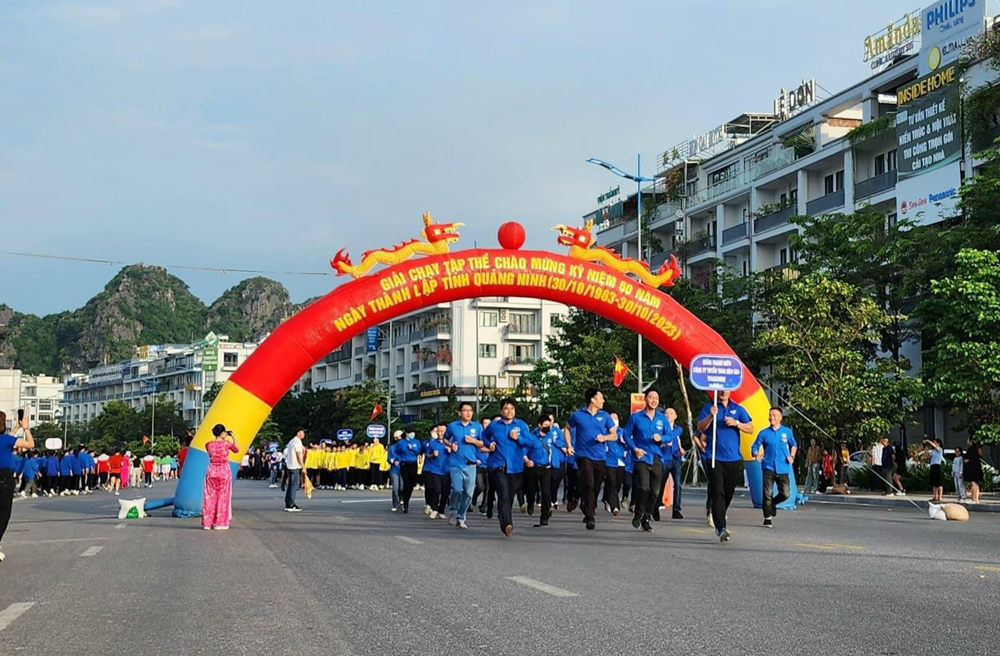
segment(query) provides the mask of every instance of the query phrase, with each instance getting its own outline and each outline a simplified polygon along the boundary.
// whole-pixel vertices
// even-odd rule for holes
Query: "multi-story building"
[[[519,390],[525,373],[532,371],[535,361],[545,356],[545,341],[553,332],[553,321],[569,312],[565,305],[547,301],[509,297],[485,297],[436,305],[409,314],[382,325],[369,338],[366,333],[356,337],[315,364],[310,372],[313,389],[337,389],[359,384],[368,379],[377,379],[393,390],[393,402],[402,416],[409,418],[432,415],[446,403],[453,388],[458,400],[476,401],[480,395],[494,396]]]
[[[926,118],[907,102],[913,97],[948,85],[954,94],[946,111],[954,118],[941,120],[944,104],[926,112],[927,135],[938,134],[938,140],[925,142],[935,156],[947,148],[951,138],[963,139],[958,123],[958,73],[940,62],[942,50],[927,44],[939,38],[939,28],[925,36],[923,52],[920,43],[920,11],[900,22],[908,31],[896,34],[890,54],[872,60],[872,75],[823,99],[816,94],[816,81],[803,82],[791,91],[780,90],[771,113],[744,113],[698,137],[662,152],[658,159],[657,182],[643,193],[654,194],[659,204],[652,213],[644,201],[643,251],[655,269],[672,254],[680,259],[686,276],[706,284],[719,262],[734,273],[783,271],[798,258],[788,239],[799,230],[790,217],[853,212],[868,206],[884,212],[890,222],[903,215],[920,223],[933,223],[952,213],[960,179],[975,174],[981,162],[975,157],[997,134],[989,134],[979,143],[958,144],[959,160],[933,174],[920,172],[919,149],[911,148],[923,135],[920,125]],[[599,244],[639,258],[635,194],[620,200],[600,194],[604,204],[583,217],[594,220]],[[964,73],[961,81],[971,89],[992,82],[997,76],[981,64]],[[945,412],[928,409],[920,418],[926,434],[944,434]],[[997,30],[997,18],[983,17],[981,2],[978,16],[967,16],[964,24]],[[920,371],[921,345],[911,344],[905,352],[915,371]],[[915,89],[917,79],[927,79],[929,58],[933,59],[931,84]],[[939,1],[924,11],[923,22],[929,13],[952,11]],[[876,34],[865,41],[867,59],[880,38]],[[922,190],[912,186],[912,180],[924,181]],[[959,47],[950,45],[942,51],[956,53]],[[897,129],[897,122],[917,129]],[[865,127],[852,137],[847,136],[860,126]]]
[[[16,369],[0,370],[0,407],[7,415],[7,429],[11,429],[16,421],[16,409],[25,409],[33,426],[35,423],[60,421],[61,415],[59,406],[63,391],[63,384],[59,378],[43,375],[27,375]]]
[[[90,420],[98,416],[109,401],[123,401],[134,409],[142,408],[155,397],[176,402],[186,422],[193,426],[200,423],[204,415],[203,396],[215,383],[223,383],[256,348],[258,344],[229,342],[227,336],[211,336],[192,345],[154,345],[138,347],[135,357],[116,363],[93,368],[85,375],[67,377],[62,401],[63,415],[68,422],[76,423]]]

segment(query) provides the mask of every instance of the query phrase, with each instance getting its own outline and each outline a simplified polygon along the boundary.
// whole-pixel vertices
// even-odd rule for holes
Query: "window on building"
[[[874,175],[878,176],[884,174],[886,171],[886,154],[883,153],[876,156],[874,162]]]
[[[797,188],[790,190],[789,195],[789,204],[793,204],[797,203],[798,199],[798,192]]]
[[[555,326],[556,324],[564,319],[563,315],[559,313],[551,313],[550,316],[550,326]]]
[[[886,154],[886,171],[892,171],[897,169],[897,149],[890,150]]]
[[[521,386],[522,382],[522,375],[518,374],[510,374],[508,377],[507,385],[510,389],[517,390]]]
[[[729,166],[709,174],[709,187],[725,181],[732,177],[736,174],[738,165],[737,163],[734,163]]]
[[[834,177],[832,174],[824,177],[824,194],[829,194],[833,193],[834,189]]]
[[[748,262],[745,260],[743,260],[742,265],[742,275],[747,277],[748,273]]]
[[[512,312],[509,316],[510,325],[515,332],[528,334],[537,333],[537,324],[535,315],[532,313],[516,313]]]
[[[445,389],[450,387],[450,376],[447,374],[439,374],[436,381],[438,389]]]
[[[41,400],[39,403],[39,409],[42,411],[52,411],[52,400]]]
[[[897,213],[892,213],[887,216],[888,227],[892,228],[897,224],[898,218]]]
[[[479,357],[484,358],[497,358],[497,344],[479,344]]]
[[[478,379],[478,384],[480,388],[488,389],[492,389],[497,387],[497,377],[489,375],[480,375]]]
[[[519,344],[511,344],[509,352],[511,358],[521,361],[535,358],[535,346],[532,344],[527,345]]]
[[[34,386],[29,386],[25,388],[24,395],[28,397],[33,397],[37,396],[37,388]]]
[[[225,352],[224,355],[223,366],[227,368],[236,368],[238,365],[238,353]]]
[[[779,266],[783,266],[788,264],[788,248],[782,248],[779,252]]]
[[[497,312],[487,311],[479,311],[480,321],[480,327],[496,327],[498,324],[498,317]]]
[[[834,191],[841,191],[844,187],[844,182],[845,178],[843,169],[835,173],[835,186]]]

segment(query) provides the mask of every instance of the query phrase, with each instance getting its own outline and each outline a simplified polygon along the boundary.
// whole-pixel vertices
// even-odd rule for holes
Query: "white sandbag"
[[[118,519],[133,519],[142,518],[147,516],[144,511],[144,507],[146,500],[144,497],[137,499],[119,499],[120,508],[119,512]]]
[[[956,503],[944,503],[941,507],[948,520],[953,521],[969,521],[969,512],[964,506]]]
[[[941,506],[931,503],[930,502],[928,510],[931,519],[946,521],[948,518]]]

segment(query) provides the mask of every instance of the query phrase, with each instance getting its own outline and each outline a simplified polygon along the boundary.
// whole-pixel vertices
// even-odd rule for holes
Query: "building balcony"
[[[450,369],[451,365],[450,360],[440,360],[435,357],[429,357],[424,360],[423,365],[423,369],[427,370],[432,369],[443,371]]]
[[[701,190],[692,195],[688,200],[688,206],[692,207],[714,199],[736,190],[749,186],[751,179],[750,171],[742,171],[734,174],[725,180],[720,181]]]
[[[389,377],[389,368],[382,368],[381,371],[381,378],[386,379]]]
[[[412,361],[410,365],[410,372],[419,371],[420,367],[420,362],[418,361]]]
[[[749,237],[749,223],[744,223],[725,229],[722,234],[722,244],[726,245]]]
[[[794,204],[784,208],[785,209],[778,210],[767,215],[756,218],[753,223],[753,231],[755,235],[786,225],[790,217],[794,215],[796,208]]]
[[[710,237],[706,236],[689,243],[689,248],[688,257],[693,257],[701,254],[715,251],[715,245],[714,240]]]
[[[531,357],[509,356],[503,359],[503,367],[509,369],[528,370],[532,370],[536,359]]]
[[[408,341],[411,343],[418,342],[423,338],[423,331],[413,331],[409,333]]]
[[[895,169],[857,183],[855,185],[855,201],[865,199],[887,190],[895,187],[898,173]]]
[[[509,340],[532,340],[541,339],[541,330],[537,325],[533,326],[516,326],[512,324],[508,324],[504,329],[504,337]]]
[[[669,250],[664,252],[654,254],[650,257],[649,266],[651,271],[657,271],[665,262],[669,260],[671,256],[678,256],[675,250]]]
[[[765,271],[765,272],[785,281],[791,281],[797,279],[800,273],[798,269],[792,269],[788,263],[769,267]]]
[[[354,348],[354,355],[356,356],[363,355],[366,351],[366,346],[362,345],[363,346],[358,346]]]
[[[405,364],[398,364],[400,365],[396,365],[396,373],[397,375],[401,375],[404,373],[405,369]]]
[[[440,326],[442,327],[432,328],[428,331],[424,331],[423,340],[429,341],[434,340],[451,341],[451,336],[450,327]]]
[[[842,189],[808,202],[806,207],[807,215],[814,216],[827,213],[834,209],[843,207],[845,194],[843,189]]]

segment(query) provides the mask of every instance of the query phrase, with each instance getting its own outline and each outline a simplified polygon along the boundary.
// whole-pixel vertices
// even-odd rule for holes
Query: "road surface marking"
[[[341,500],[340,503],[344,504],[367,503],[385,503],[388,498],[383,498],[381,499],[374,499],[352,500]]]
[[[91,546],[86,551],[81,554],[81,557],[92,557],[99,553],[103,548],[103,546]]]
[[[423,542],[406,536],[394,536],[398,539],[409,544],[418,545],[424,544]]]
[[[982,571],[986,571],[1000,573],[1000,567],[992,566],[981,565],[977,566],[974,566],[974,569]]]
[[[818,544],[808,543],[795,543],[795,546],[820,550],[830,551],[847,550],[864,550],[864,547],[856,545],[829,543]]]
[[[8,546],[36,545],[41,544],[60,543],[83,541],[91,541],[105,540],[110,539],[105,537],[96,537],[92,538],[76,538],[60,539],[40,540],[34,541],[12,542]]]
[[[575,597],[579,596],[578,594],[528,577],[514,576],[512,577],[507,577],[508,580],[556,597],[565,598]]]
[[[708,529],[700,529],[686,528],[682,531],[695,534],[706,534],[712,532]]]
[[[119,530],[125,528],[127,524],[125,523],[120,523],[115,526],[115,529]]]
[[[0,613],[0,631],[2,631],[14,621],[33,606],[35,602],[22,602],[20,603],[14,603],[9,606]]]

